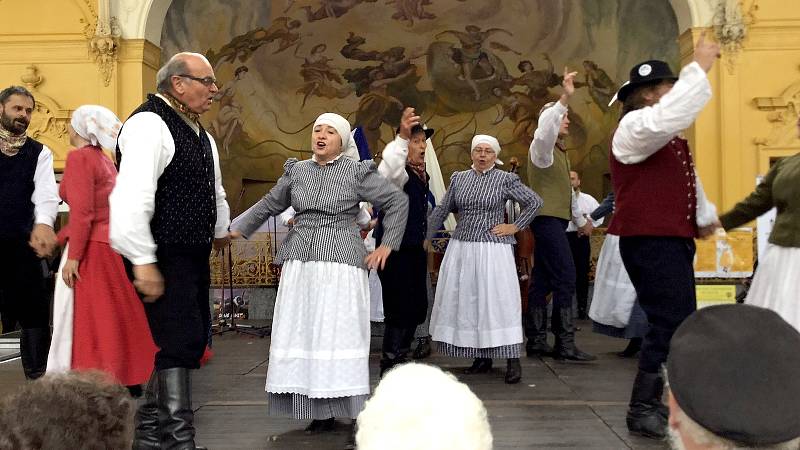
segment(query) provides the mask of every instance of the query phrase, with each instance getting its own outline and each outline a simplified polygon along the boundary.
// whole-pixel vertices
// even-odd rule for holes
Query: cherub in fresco
[[[257,49],[264,45],[278,41],[278,47],[272,54],[279,53],[295,45],[299,45],[301,36],[296,30],[301,26],[301,22],[287,17],[277,17],[268,28],[259,27],[233,38],[229,43],[224,45],[218,52],[208,51],[206,55],[213,67],[218,68],[221,63],[233,63],[237,60],[242,63],[247,61]]]
[[[433,14],[424,10],[424,6],[432,4],[431,0],[390,0],[385,3],[388,4],[394,3],[397,10],[392,16],[393,19],[400,21],[408,21],[410,26],[413,26],[415,19],[424,20],[431,20],[437,17]]]
[[[234,137],[242,131],[243,121],[241,117],[244,108],[236,101],[237,86],[243,77],[249,70],[247,66],[240,66],[235,71],[234,78],[223,86],[216,95],[216,99],[220,105],[219,110],[215,118],[211,123],[211,127],[217,139],[222,142],[222,148],[225,152],[226,156],[229,156],[230,143]]]
[[[385,51],[367,50],[362,49],[361,46],[366,43],[366,39],[351,32],[340,52],[346,58],[361,61],[375,61],[381,64],[345,70],[344,78],[356,86],[356,94],[359,96],[368,91],[373,80],[374,71],[379,68],[384,78],[389,79],[391,84],[396,79],[407,80],[407,77],[399,77],[406,72],[416,73],[416,66],[411,61],[427,54],[424,50],[414,52],[410,55],[406,56],[404,47],[393,47]]]
[[[617,90],[616,84],[603,69],[600,69],[596,63],[590,60],[584,60],[583,65],[585,72],[586,87],[588,87],[590,96],[601,110],[605,112],[609,110],[608,104]]]
[[[325,98],[346,98],[353,90],[345,84],[342,78],[330,64],[331,59],[322,54],[327,50],[326,44],[319,44],[312,48],[309,54],[301,65],[300,74],[303,78],[304,84],[296,93],[304,95],[301,108],[305,106],[307,99],[312,95]]]
[[[361,97],[355,119],[355,125],[361,126],[370,149],[377,149],[381,134],[381,127],[383,123],[391,124],[402,113],[404,106],[400,100],[388,93],[388,87],[393,83],[397,83],[415,73],[416,68],[412,67],[392,78],[380,68],[373,69],[369,76],[370,78],[369,91]]]
[[[319,9],[312,11],[312,6],[302,6],[301,9],[305,10],[308,22],[311,22],[331,17],[332,18],[337,18],[343,15],[359,4],[364,3],[374,3],[378,0],[319,0]]]
[[[484,48],[484,44],[492,34],[503,33],[513,37],[512,32],[499,28],[493,28],[483,31],[476,25],[467,25],[464,32],[453,30],[447,30],[439,33],[435,36],[437,39],[449,34],[454,35],[459,41],[462,47],[454,47],[451,57],[454,63],[460,67],[461,73],[459,79],[467,82],[473,90],[476,101],[480,100],[481,96],[477,82],[492,80],[496,75],[496,70],[489,59],[488,55]],[[500,46],[504,49],[509,49],[505,46]]]
[[[529,145],[537,125],[537,114],[541,106],[536,104],[529,96],[520,92],[513,92],[508,89],[497,86],[492,89],[492,94],[499,99],[501,110],[491,125],[496,125],[506,118],[512,121],[514,125],[512,134],[514,138],[513,143],[520,142],[527,146]]]
[[[517,66],[521,73],[520,77],[509,79],[510,85],[521,85],[527,87],[527,94],[533,99],[539,101],[547,101],[550,97],[550,93],[549,88],[559,86],[561,82],[561,77],[554,72],[554,66],[549,56],[546,52],[543,56],[547,67],[543,70],[536,70],[532,62],[528,60],[521,61]]]

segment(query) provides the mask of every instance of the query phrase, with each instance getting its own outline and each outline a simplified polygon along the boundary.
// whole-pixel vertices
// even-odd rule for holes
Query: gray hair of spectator
[[[31,99],[35,105],[35,98],[29,90],[22,86],[12,85],[0,91],[0,104],[5,105],[8,99],[13,95],[18,95],[25,96]]]
[[[671,414],[675,414],[682,426],[680,433],[669,427],[669,438],[672,448],[677,450],[685,448],[684,447],[679,435],[684,434],[693,441],[700,445],[726,450],[754,450],[753,446],[737,442],[718,436],[698,423],[687,415],[680,407],[677,411],[670,411]],[[800,438],[796,438],[788,441],[772,445],[756,447],[755,450],[797,450],[800,446]],[[667,372],[664,368],[663,375],[665,382],[665,386],[669,387]]]
[[[428,364],[409,363],[398,366],[386,373],[358,418],[358,430],[355,441],[359,450],[403,450],[424,448],[430,450],[491,450],[494,443],[484,404],[465,384],[460,382],[452,375]]]
[[[157,92],[162,93],[171,93],[172,89],[172,77],[174,76],[186,74],[188,70],[187,62],[186,61],[188,56],[199,57],[207,63],[209,62],[204,55],[198,53],[188,52],[182,52],[174,55],[159,69],[156,75]]]

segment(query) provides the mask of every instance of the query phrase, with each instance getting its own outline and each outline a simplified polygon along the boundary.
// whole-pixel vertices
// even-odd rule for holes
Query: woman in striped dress
[[[512,246],[515,242],[514,234],[532,221],[542,201],[538,195],[522,183],[517,175],[496,169],[494,164],[503,164],[497,157],[501,149],[495,137],[477,134],[472,141],[471,149],[472,169],[454,173],[442,203],[436,207],[429,220],[428,239],[434,235],[450,212],[458,213],[458,223],[448,245],[439,274],[430,326],[432,338],[441,354],[455,357],[474,358],[474,363],[465,373],[485,373],[492,369],[492,358],[508,358],[505,382],[511,384],[521,380],[520,347],[523,341],[521,318],[521,300]],[[518,219],[512,224],[504,223],[505,202],[514,199],[522,208]]]
[[[342,156],[342,149],[347,148],[351,138],[349,122],[338,114],[324,113],[315,121],[312,133],[312,159],[302,161],[290,158],[284,166],[285,172],[273,189],[251,208],[233,228],[232,237],[248,236],[269,217],[280,213],[291,205],[296,211],[294,223],[278,253],[276,263],[283,265],[274,314],[266,387],[270,415],[288,415],[296,419],[313,419],[306,432],[331,431],[334,426],[334,417],[357,418],[369,393],[368,357],[370,340],[368,268],[382,267],[391,251],[398,249],[404,232],[408,204],[406,196],[378,173],[372,161],[356,162]],[[369,202],[384,210],[386,233],[381,245],[368,255],[355,221],[361,201]]]

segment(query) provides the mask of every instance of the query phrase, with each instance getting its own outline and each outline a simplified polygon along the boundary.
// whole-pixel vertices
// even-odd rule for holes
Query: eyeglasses
[[[175,75],[177,76],[190,79],[199,82],[204,85],[204,86],[209,87],[217,82],[216,78],[210,76],[202,78],[197,77],[186,74],[178,74],[180,75]]]
[[[480,154],[491,155],[497,153],[492,149],[476,148],[472,150],[473,153]]]

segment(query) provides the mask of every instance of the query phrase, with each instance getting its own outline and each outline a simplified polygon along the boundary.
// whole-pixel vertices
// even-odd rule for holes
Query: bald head
[[[156,74],[158,92],[170,95],[178,100],[196,114],[202,114],[210,108],[214,96],[218,91],[212,67],[204,55],[190,52],[183,52],[172,56],[169,60]]]
[[[161,93],[172,93],[172,77],[178,75],[190,73],[190,69],[194,69],[198,68],[192,66],[206,65],[210,70],[211,66],[206,57],[202,54],[191,52],[182,52],[174,55],[161,67],[156,76],[157,86],[157,91]]]

